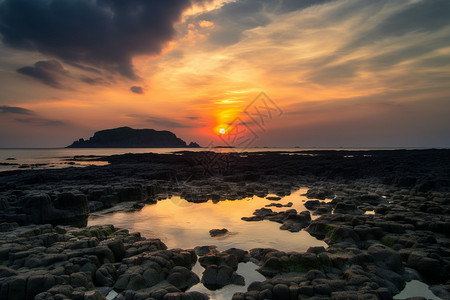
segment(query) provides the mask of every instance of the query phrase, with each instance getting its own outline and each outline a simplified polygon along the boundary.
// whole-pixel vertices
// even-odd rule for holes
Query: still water
[[[250,222],[242,221],[240,217],[251,216],[255,209],[261,208],[272,203],[286,204],[292,202],[292,207],[286,208],[269,207],[276,212],[292,208],[302,211],[306,210],[302,203],[308,199],[301,195],[307,192],[307,188],[302,188],[278,201],[273,201],[255,196],[239,200],[229,200],[216,203],[209,201],[205,203],[191,203],[179,197],[174,197],[159,201],[155,204],[144,206],[141,210],[128,212],[120,211],[109,213],[94,213],[89,217],[88,225],[113,224],[117,227],[127,229],[133,232],[139,232],[146,238],[160,238],[169,248],[193,248],[197,246],[216,245],[220,251],[234,247],[247,250],[254,248],[274,248],[284,251],[305,251],[312,246],[328,246],[322,241],[318,240],[305,231],[294,233],[279,229],[281,224],[269,221]],[[262,281],[266,278],[255,270],[259,267],[251,262],[239,264],[237,273],[245,277],[245,286],[229,285],[217,290],[212,291],[207,289],[200,283],[190,288],[189,291],[198,291],[209,294],[211,300],[218,300],[231,299],[234,293],[246,291],[249,284],[255,281]],[[216,228],[227,228],[231,233],[221,237],[213,237],[209,236],[209,230]],[[203,269],[198,262],[192,269],[201,279]]]
[[[270,207],[273,211],[280,211],[292,208],[302,211],[306,210],[303,204],[306,199],[302,194],[306,192],[307,188],[302,188],[285,197],[278,201],[273,201],[255,196],[251,198],[247,198],[240,200],[229,200],[216,203],[209,201],[205,203],[191,203],[179,197],[174,197],[160,201],[156,204],[143,206],[142,210],[131,212],[117,212],[106,214],[94,214],[89,218],[88,225],[109,224],[135,232],[140,232],[143,236],[151,238],[159,238],[170,248],[192,248],[205,245],[217,245],[220,251],[234,247],[247,250],[260,247],[265,248],[274,248],[284,251],[304,251],[313,246],[328,246],[322,241],[318,240],[305,231],[294,233],[279,229],[281,224],[265,220],[257,222],[246,222],[240,218],[252,216],[254,210],[275,202],[282,204],[293,203],[292,207],[288,208],[284,207],[280,208]],[[208,230],[226,228],[231,232],[223,237],[211,237]]]

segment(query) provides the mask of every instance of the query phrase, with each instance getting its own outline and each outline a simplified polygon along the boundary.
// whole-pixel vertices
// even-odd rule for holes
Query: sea
[[[156,153],[161,154],[170,153],[174,153],[182,151],[190,151],[194,152],[205,151],[211,151],[223,153],[227,153],[231,152],[240,154],[248,152],[282,152],[294,154],[294,152],[320,150],[335,150],[340,151],[353,150],[366,151],[370,150],[427,149],[425,148],[392,148],[385,147],[373,148],[360,148],[328,147],[311,147],[307,148],[297,147],[256,147],[254,148],[0,148],[0,172],[5,171],[25,169],[49,169],[69,167],[81,167],[93,165],[99,166],[109,164],[104,161],[90,161],[94,157],[99,157],[131,153]],[[81,157],[82,155],[86,160],[81,159],[73,160],[74,157]]]

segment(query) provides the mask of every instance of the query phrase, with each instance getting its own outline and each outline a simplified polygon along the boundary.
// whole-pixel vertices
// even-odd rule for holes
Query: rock
[[[209,232],[210,236],[213,237],[219,236],[223,236],[229,233],[229,231],[225,228],[221,228],[223,229],[211,229]]]
[[[305,207],[310,210],[314,210],[320,206],[321,204],[322,203],[318,200],[308,200],[310,201],[306,201],[304,204]]]
[[[325,237],[325,242],[329,243],[327,244],[332,244],[344,242],[348,242],[354,244],[355,244],[361,241],[358,235],[351,227],[347,226],[340,226],[334,228],[327,233]]]
[[[402,273],[404,269],[402,261],[400,254],[388,247],[383,245],[373,245],[368,248],[368,252],[374,259],[376,263],[380,265],[380,267],[385,267],[393,271],[398,273]]]
[[[11,223],[0,223],[0,232],[6,232],[11,231],[15,229],[19,226],[19,224],[15,222]],[[0,210],[2,209],[0,206]],[[7,208],[2,208],[5,209]],[[1,198],[0,200],[1,202]]]
[[[112,287],[116,281],[117,279],[117,275],[116,270],[112,264],[108,263],[106,263],[96,270],[95,275],[95,284],[96,286],[105,287]]]
[[[334,209],[334,213],[337,214],[345,214],[358,215],[362,215],[364,212],[362,210],[358,209],[355,203],[348,201],[343,201],[345,202],[341,202],[337,203]]]
[[[147,286],[151,287],[155,285],[160,282],[161,278],[160,273],[158,273],[155,269],[151,268],[148,268],[144,271],[143,276],[146,282]]]
[[[125,257],[126,253],[126,251],[123,243],[122,240],[118,239],[111,239],[113,240],[108,240],[105,244],[112,252],[114,256],[115,260],[115,261],[120,262]]]
[[[206,295],[202,293],[195,291],[190,291],[185,294],[189,295],[193,300],[206,300],[210,299],[209,296]]]
[[[18,273],[14,269],[8,268],[10,267],[0,265],[0,278],[4,278],[17,275]]]
[[[287,285],[283,284],[276,284],[273,288],[272,292],[274,299],[290,299],[290,293],[289,288]]]
[[[334,192],[328,189],[315,188],[311,188],[307,191],[306,196],[311,199],[312,198],[323,200],[324,200],[327,198],[333,198],[334,196]]]
[[[440,277],[441,263],[438,259],[436,259],[428,257],[423,257],[418,261],[417,266],[417,270],[422,274],[423,274],[428,277],[434,278],[438,278]]]
[[[306,227],[311,223],[311,217],[309,211],[304,211],[299,214],[291,214],[287,215],[285,219],[283,221],[283,225],[279,228],[283,230],[287,230],[291,232],[297,232]]]
[[[215,289],[220,288],[229,284],[245,285],[245,284],[242,276],[236,274],[232,268],[228,266],[221,266],[219,267],[215,265],[208,265],[202,275],[202,283],[209,289]]]
[[[307,272],[305,276],[306,278],[307,279],[311,281],[315,279],[317,279],[326,278],[325,274],[322,272],[318,270],[311,270]]]
[[[135,273],[130,275],[126,289],[135,290],[143,289],[143,288],[147,287],[146,281],[145,280],[142,275]]]
[[[99,201],[89,201],[89,211],[92,212],[98,211],[104,208],[104,206],[103,202]]]
[[[7,299],[10,300],[20,300],[25,299],[26,295],[26,279],[25,277],[17,276],[13,276],[15,277],[10,277],[8,281],[8,294]]]
[[[314,290],[315,294],[325,295],[329,295],[332,291],[331,287],[327,284],[317,284],[315,285],[314,286]]]
[[[64,226],[60,225],[56,226],[55,227],[55,231],[59,234],[65,234],[67,231]]]
[[[176,287],[181,290],[184,290],[200,282],[200,280],[198,276],[194,273],[185,267],[177,266],[171,270],[169,275],[167,278],[168,282]]]
[[[92,291],[88,291],[84,293],[84,300],[106,300],[106,299],[98,290],[94,290]]]
[[[194,248],[195,252],[198,256],[203,256],[210,253],[218,253],[217,248],[217,246],[212,245],[210,246],[199,246]]]
[[[56,211],[52,216],[48,216],[48,219],[44,222],[52,224],[65,224],[81,226],[87,226],[87,218],[89,213],[89,209],[87,197],[83,194],[67,193],[69,192],[60,194],[54,202],[55,208],[61,211]]]
[[[210,254],[200,257],[199,260],[200,264],[204,267],[206,267],[210,265],[214,265],[218,266],[225,265],[230,267],[236,270],[239,262],[237,257],[233,254],[229,254],[226,252],[219,252],[214,254]]]
[[[433,294],[441,298],[442,299],[450,299],[450,293],[448,289],[447,287],[447,289],[442,285],[433,285],[428,288],[433,292]]]
[[[322,246],[317,246],[313,247],[309,247],[307,250],[308,254],[309,253],[319,254],[322,253],[326,251],[324,247]]]

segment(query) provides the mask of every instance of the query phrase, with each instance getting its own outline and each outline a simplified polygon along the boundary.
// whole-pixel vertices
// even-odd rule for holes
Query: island
[[[119,128],[102,130],[95,132],[94,136],[85,141],[82,137],[65,148],[183,148],[187,147],[192,148],[198,148],[201,146],[194,142],[188,144],[173,133],[169,131],[159,131],[152,129],[135,129],[128,127],[121,127]]]

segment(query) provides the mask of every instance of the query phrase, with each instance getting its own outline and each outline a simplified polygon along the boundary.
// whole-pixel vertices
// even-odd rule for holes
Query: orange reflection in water
[[[327,246],[324,242],[318,240],[305,231],[294,233],[278,229],[282,224],[269,221],[249,222],[242,221],[240,217],[251,216],[254,210],[274,202],[257,196],[240,200],[228,201],[221,201],[215,204],[211,201],[199,204],[191,203],[178,197],[160,201],[153,205],[146,205],[142,210],[133,212],[119,212],[90,217],[88,225],[107,224],[113,224],[118,227],[140,232],[144,237],[160,238],[170,248],[191,248],[204,245],[216,245],[222,250],[234,247],[248,250],[256,247],[273,248],[285,251],[303,251],[312,246]],[[298,211],[305,210],[302,200],[306,198],[299,195],[304,190],[296,192],[276,202],[283,204],[290,202],[294,203],[293,207]],[[209,230],[216,228],[227,228],[232,234],[214,238],[209,235]],[[278,208],[270,207],[275,211],[285,210],[290,208]]]

